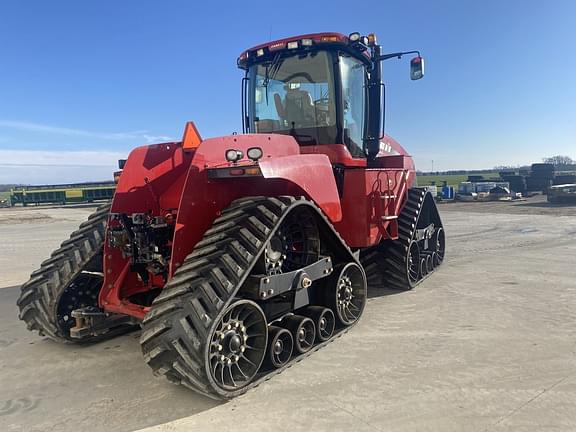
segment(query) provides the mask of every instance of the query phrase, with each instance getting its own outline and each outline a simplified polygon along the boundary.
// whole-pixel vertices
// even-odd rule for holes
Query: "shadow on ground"
[[[16,302],[19,291],[18,287],[0,289],[0,397],[0,431],[44,431],[48,430],[73,431],[80,429],[111,432],[120,431],[131,431],[199,413],[221,404],[216,401],[197,395],[183,387],[170,384],[164,379],[155,377],[143,361],[138,341],[140,331],[135,331],[100,343],[83,345],[62,345],[27,331],[23,322],[18,320]]]
[[[48,430],[75,431],[83,427],[91,431],[130,431],[167,422],[206,411],[222,403],[198,395],[183,387],[172,385],[163,379],[154,377],[143,361],[138,341],[140,334],[139,329],[99,343],[78,345],[63,345],[39,336],[26,330],[24,323],[18,320],[16,302],[19,292],[18,287],[0,289],[0,406],[0,430],[44,431]],[[368,298],[376,298],[401,293],[400,291],[371,286],[368,291]]]
[[[382,297],[404,293],[405,291],[386,288],[383,288],[379,286],[369,285],[368,287],[367,294],[367,298],[369,299]]]

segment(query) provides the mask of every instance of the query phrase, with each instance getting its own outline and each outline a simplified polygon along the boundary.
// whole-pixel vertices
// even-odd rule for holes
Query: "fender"
[[[281,195],[304,196],[314,201],[332,222],[340,220],[342,215],[336,184],[329,159],[324,155],[302,155],[298,145],[292,136],[276,134],[248,134],[244,135],[234,135],[208,139],[202,142],[195,151],[181,195],[172,248],[172,257],[170,265],[170,278],[216,219],[235,199],[252,196],[277,196]],[[225,159],[226,150],[232,149],[239,150],[245,155],[250,147],[260,147],[263,151],[263,156],[258,162],[263,176],[242,177],[222,179],[209,179],[207,170],[213,168],[254,166],[253,162],[243,159],[236,166]]]
[[[290,182],[296,185],[305,192],[307,197],[318,205],[333,223],[338,222],[342,219],[342,212],[337,188],[331,164],[328,156],[319,154],[290,156],[264,161],[260,165],[263,176],[267,179],[282,179]]]

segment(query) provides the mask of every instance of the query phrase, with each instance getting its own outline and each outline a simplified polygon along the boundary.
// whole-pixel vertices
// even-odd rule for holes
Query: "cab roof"
[[[237,63],[240,68],[246,69],[254,59],[263,58],[273,53],[283,51],[291,51],[291,49],[319,47],[322,46],[333,46],[338,45],[349,48],[350,42],[349,37],[341,33],[333,32],[325,32],[321,33],[316,33],[300,35],[282,39],[275,40],[254,46],[242,52],[238,58]],[[361,54],[368,60],[370,57],[369,52],[365,51]],[[289,47],[290,43],[294,48]]]

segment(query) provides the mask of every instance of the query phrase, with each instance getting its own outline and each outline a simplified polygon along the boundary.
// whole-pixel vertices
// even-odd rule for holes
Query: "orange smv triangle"
[[[185,129],[182,141],[182,148],[185,150],[193,150],[197,148],[201,143],[202,139],[193,121],[191,121],[186,123]]]

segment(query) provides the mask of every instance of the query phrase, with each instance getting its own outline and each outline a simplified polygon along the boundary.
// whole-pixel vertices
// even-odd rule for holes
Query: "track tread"
[[[17,304],[19,311],[19,318],[25,322],[29,330],[38,331],[41,336],[46,336],[56,341],[68,343],[79,341],[62,332],[57,323],[57,309],[59,298],[73,278],[77,275],[99,254],[103,247],[107,218],[111,205],[106,203],[89,216],[87,221],[83,222],[78,230],[74,231],[69,238],[62,243],[60,248],[51,253],[51,257],[44,261],[39,269],[32,272],[30,279],[21,286],[21,291]]]
[[[213,386],[203,364],[208,336],[213,324],[233,300],[236,293],[254,266],[271,234],[290,210],[299,205],[306,204],[315,209],[328,226],[332,226],[318,208],[308,201],[304,201],[291,197],[270,198],[264,197],[252,197],[234,201],[214,222],[212,228],[206,231],[200,246],[210,244],[210,237],[218,236],[218,252],[199,258],[195,251],[188,255],[181,266],[164,288],[163,293],[154,301],[150,312],[153,316],[144,320],[142,337],[140,341],[145,360],[156,375],[165,375],[170,381],[182,384],[195,391],[213,398],[229,398],[245,392],[259,383],[260,379],[247,386],[232,392],[225,392]],[[355,257],[334,229],[334,236],[338,238],[352,261]],[[151,313],[160,306],[165,312],[160,315]],[[196,277],[189,279],[184,275],[193,270]],[[177,305],[171,311],[167,304]],[[197,264],[199,260],[207,261],[201,265]],[[203,367],[197,368],[195,363],[201,363]]]
[[[398,227],[399,235],[397,240],[385,242],[385,244],[367,250],[363,255],[362,261],[365,268],[369,285],[378,286],[386,286],[400,290],[410,290],[433,272],[424,275],[415,284],[409,281],[406,270],[406,259],[409,245],[414,238],[419,217],[424,205],[425,198],[427,191],[422,188],[411,188],[408,192],[407,200],[398,218]]]

